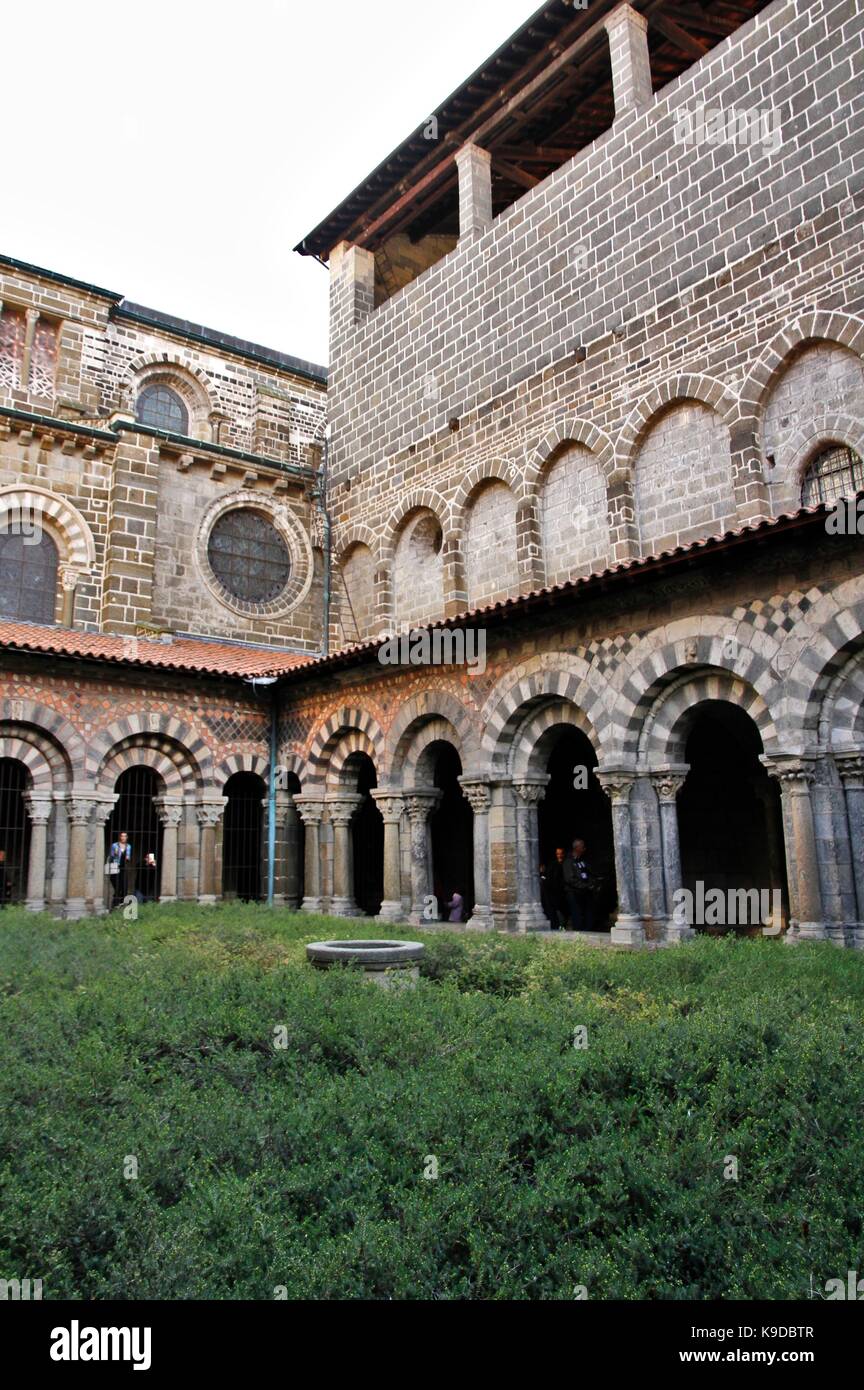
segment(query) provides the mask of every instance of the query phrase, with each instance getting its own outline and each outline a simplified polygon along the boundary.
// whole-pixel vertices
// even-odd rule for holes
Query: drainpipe
[[[322,448],[322,462],[319,470],[317,483],[313,494],[318,512],[321,517],[324,535],[324,565],[322,657],[329,656],[330,639],[329,634],[332,589],[331,578],[332,538],[332,526],[327,504],[328,459],[329,445],[329,424],[324,429]]]

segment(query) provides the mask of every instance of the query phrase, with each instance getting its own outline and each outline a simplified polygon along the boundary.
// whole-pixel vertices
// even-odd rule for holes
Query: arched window
[[[136,418],[140,423],[176,434],[188,435],[189,419],[187,408],[176,392],[163,385],[152,385],[144,388],[138,396]]]
[[[57,585],[58,555],[56,544],[43,528],[31,534],[0,534],[0,613],[7,618],[51,625],[55,620]]]
[[[810,464],[805,474],[802,489],[802,506],[812,506],[833,501],[841,497],[849,497],[864,489],[864,466],[860,457],[848,446],[832,444],[822,451]]]

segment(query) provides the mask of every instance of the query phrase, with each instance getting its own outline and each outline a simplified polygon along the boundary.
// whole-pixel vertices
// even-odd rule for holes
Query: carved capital
[[[75,826],[87,825],[90,821],[93,812],[94,804],[91,800],[71,799],[66,801],[65,805],[67,818],[70,825]]]
[[[859,790],[864,788],[864,749],[834,752],[835,762],[839,775],[847,789]]]
[[[62,587],[65,592],[74,592],[81,577],[81,572],[78,567],[63,563],[58,567]]]
[[[110,816],[115,806],[118,799],[117,795],[110,798],[103,798],[94,803],[94,822],[98,825],[104,825]]]
[[[628,770],[606,770],[596,769],[595,774],[601,786],[614,807],[629,806],[630,794],[636,779],[635,773]]]
[[[323,800],[312,798],[295,797],[294,804],[305,826],[320,826],[325,808]]]
[[[349,825],[362,804],[365,798],[357,794],[342,794],[327,798],[327,806],[330,822],[334,825]]]
[[[53,805],[52,800],[39,798],[38,794],[33,792],[25,792],[22,799],[32,824],[46,824],[50,818]]]
[[[770,777],[780,782],[782,791],[794,795],[809,795],[810,788],[816,779],[816,765],[814,760],[799,756],[781,755],[760,755],[760,760],[765,767]]]
[[[371,792],[371,796],[378,806],[384,822],[392,824],[400,822],[405,809],[405,799],[401,794],[385,789],[376,789]]]
[[[215,828],[221,819],[228,802],[228,798],[221,798],[213,801],[196,806],[196,817],[201,828]]]
[[[461,788],[475,815],[488,815],[491,803],[491,792],[487,781],[459,778]]]
[[[425,824],[432,812],[441,800],[442,794],[440,790],[432,789],[429,790],[409,793],[406,798],[406,807],[413,824]]]
[[[650,779],[661,804],[674,804],[680,791],[684,784],[690,767],[682,765],[653,770],[650,773]]]
[[[514,789],[521,801],[527,806],[537,806],[544,800],[549,781],[548,777],[542,778],[526,779],[512,782]]]
[[[170,801],[165,798],[156,798],[153,803],[162,825],[166,827],[178,827],[182,820],[184,809],[183,803]]]

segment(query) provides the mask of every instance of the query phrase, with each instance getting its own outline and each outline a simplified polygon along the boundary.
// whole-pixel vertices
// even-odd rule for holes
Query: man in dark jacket
[[[566,926],[568,921],[568,908],[563,873],[566,856],[565,850],[559,846],[555,851],[554,861],[547,869],[544,876],[541,870],[541,891],[544,910],[550,922],[552,930],[559,930]]]
[[[593,894],[591,888],[592,872],[585,858],[586,843],[578,838],[573,843],[572,850],[565,860],[563,867],[563,879],[566,892],[572,930],[589,932],[593,930],[594,920]]]

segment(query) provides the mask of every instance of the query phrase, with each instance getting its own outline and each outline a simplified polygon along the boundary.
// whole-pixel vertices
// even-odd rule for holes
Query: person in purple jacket
[[[463,923],[464,911],[463,898],[458,892],[454,892],[451,900],[446,905],[449,915],[449,923]]]

